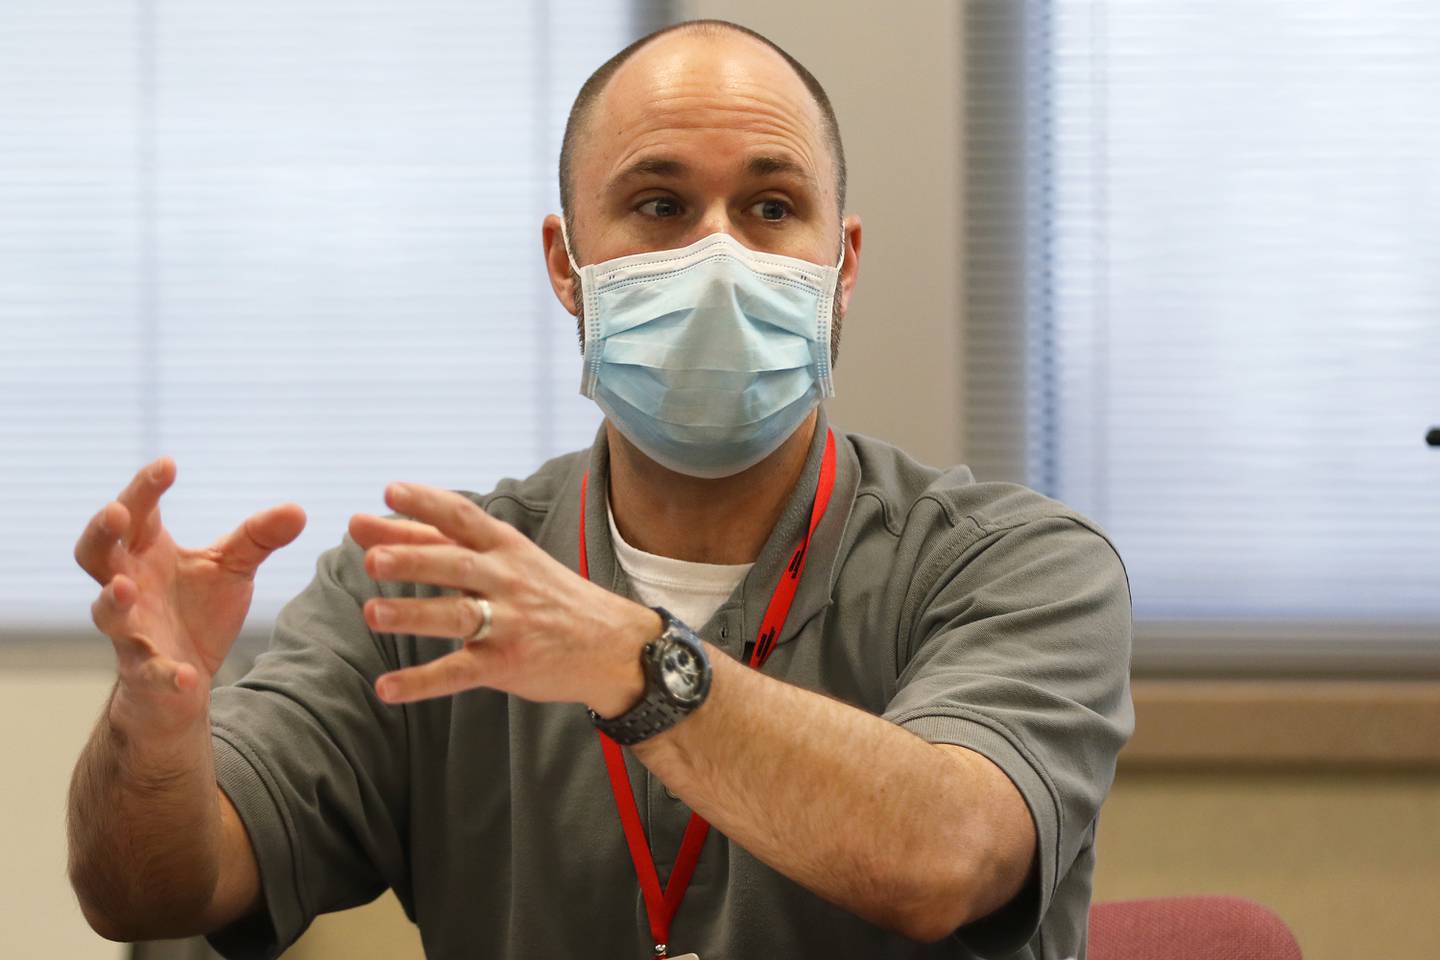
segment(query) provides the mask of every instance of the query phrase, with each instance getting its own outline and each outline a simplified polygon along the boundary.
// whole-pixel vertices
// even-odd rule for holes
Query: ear
[[[542,243],[547,271],[553,291],[561,304],[572,316],[577,314],[577,302],[580,291],[578,282],[574,277],[562,234],[561,218],[551,213],[545,217],[542,223]]]
[[[840,272],[840,292],[842,312],[848,310],[850,298],[858,278],[862,235],[861,221],[858,215],[851,214],[845,216],[842,221],[842,234],[844,238],[844,260]]]

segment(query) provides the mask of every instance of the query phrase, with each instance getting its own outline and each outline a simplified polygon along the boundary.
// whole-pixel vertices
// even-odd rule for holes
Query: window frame
[[[963,162],[961,176],[961,217],[963,234],[964,412],[965,460],[979,479],[1016,482],[1043,491],[1056,475],[1046,436],[1032,436],[1028,426],[1029,380],[1053,360],[1037,347],[1054,336],[1053,303],[1032,293],[1053,252],[1046,228],[1051,169],[1041,152],[1030,149],[1034,137],[1049,138],[1054,123],[1048,92],[1052,0],[969,0],[962,16]],[[1307,621],[1267,622],[1232,619],[1180,620],[1135,620],[1132,672],[1144,677],[1273,677],[1282,676],[1403,678],[1440,677],[1440,636],[1426,624],[1376,621]]]

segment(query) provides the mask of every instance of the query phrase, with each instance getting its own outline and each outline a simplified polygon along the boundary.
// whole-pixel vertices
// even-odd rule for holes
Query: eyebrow
[[[689,173],[689,167],[679,160],[660,157],[652,157],[636,161],[613,178],[612,183],[619,183],[626,180],[649,177],[679,178]]]
[[[745,173],[757,177],[777,174],[794,176],[813,184],[817,181],[814,175],[808,168],[787,157],[770,155],[758,155],[751,158],[745,166]]]
[[[691,172],[691,168],[681,160],[667,157],[651,157],[638,160],[612,178],[610,185],[615,186],[629,180],[656,177],[674,179],[682,178]],[[751,157],[744,165],[744,173],[753,177],[780,175],[793,176],[815,186],[819,181],[810,170],[789,157],[765,154]]]

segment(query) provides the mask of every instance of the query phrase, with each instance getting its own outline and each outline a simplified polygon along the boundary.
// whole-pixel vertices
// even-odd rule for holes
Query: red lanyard
[[[600,740],[615,800],[633,863],[645,901],[648,921],[659,959],[668,956],[668,932],[693,873],[709,829],[708,821],[693,813],[663,895],[619,744],[601,732]],[[828,433],[808,529],[781,577],[764,614],[748,665],[758,670],[770,655],[791,608],[806,561],[810,540],[829,502],[835,479],[835,454],[833,432]],[[589,578],[585,531],[587,473],[582,479],[579,528],[579,564],[581,576]]]

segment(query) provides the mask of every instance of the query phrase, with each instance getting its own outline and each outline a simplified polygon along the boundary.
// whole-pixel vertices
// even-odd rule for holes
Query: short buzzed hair
[[[573,213],[572,166],[576,143],[584,129],[595,102],[614,73],[641,48],[659,37],[681,30],[713,35],[727,30],[757,39],[777,53],[787,62],[804,84],[819,108],[836,170],[837,210],[843,215],[846,192],[846,163],[837,119],[828,95],[814,75],[782,48],[764,36],[746,27],[725,20],[701,19],[680,22],[657,30],[633,42],[600,66],[582,85],[570,110],[563,137],[559,160],[559,188],[562,215],[573,237]]]

